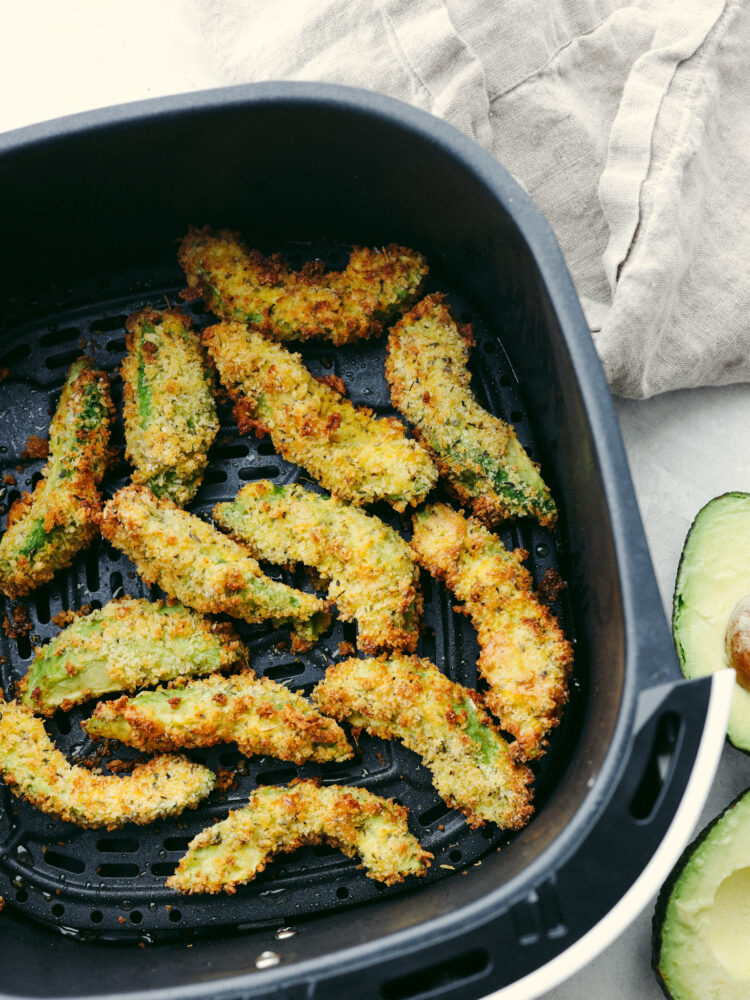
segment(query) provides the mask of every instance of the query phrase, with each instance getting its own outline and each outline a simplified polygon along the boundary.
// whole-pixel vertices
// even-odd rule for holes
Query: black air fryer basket
[[[534,997],[611,938],[669,869],[699,810],[723,741],[727,686],[720,680],[682,682],[653,575],[608,390],[566,269],[549,227],[514,181],[485,152],[439,121],[397,102],[346,88],[307,84],[265,84],[112,108],[0,136],[3,266],[0,275],[0,389],[2,511],[40,476],[41,460],[22,460],[29,434],[44,434],[68,368],[83,344],[99,365],[116,375],[124,350],[124,317],[144,305],[177,302],[184,278],[175,260],[176,243],[191,223],[241,230],[255,247],[283,251],[295,264],[321,257],[330,266],[343,266],[349,245],[396,242],[423,250],[432,266],[429,289],[445,291],[462,322],[472,321],[478,345],[473,350],[473,386],[483,405],[509,420],[540,464],[562,512],[554,534],[526,522],[501,533],[508,544],[529,550],[529,567],[537,584],[551,571],[567,582],[553,608],[575,643],[575,674],[564,720],[536,772],[536,815],[525,831],[472,830],[432,790],[429,775],[408,750],[361,735],[353,762],[299,767],[242,757],[229,746],[192,754],[233,774],[233,782],[196,811],[149,827],[85,832],[42,815],[4,790],[0,817],[0,893],[8,906],[0,924],[0,970],[3,996],[267,997]],[[282,784],[299,775],[363,785],[409,807],[411,829],[436,857],[426,879],[386,889],[364,876],[356,863],[325,847],[309,847],[279,858],[255,881],[233,895],[181,897],[163,886],[193,834],[242,803],[257,784]],[[57,633],[53,618],[87,603],[97,607],[122,594],[147,595],[128,560],[101,540],[23,603],[20,626],[0,634],[6,695],[26,672],[35,646]],[[206,516],[250,479],[272,478],[276,483],[301,478],[265,441],[239,435],[228,406],[194,510]],[[340,623],[308,654],[290,654],[285,633],[240,625],[255,671],[307,693],[355,634]],[[418,652],[433,659],[452,679],[476,686],[476,636],[448,593],[425,576],[425,628]],[[353,400],[381,413],[392,413],[383,371],[384,341],[336,349],[318,342],[301,349],[314,374],[339,374]],[[75,761],[93,756],[78,724],[91,706],[59,714],[47,725],[57,744]],[[123,460],[105,482],[106,493],[129,481]],[[5,602],[3,615],[17,625],[19,602]],[[187,307],[202,326],[211,318],[196,304]],[[397,528],[409,520],[377,510]]]

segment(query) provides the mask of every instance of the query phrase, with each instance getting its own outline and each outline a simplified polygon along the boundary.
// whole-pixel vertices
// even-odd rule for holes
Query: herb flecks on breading
[[[191,842],[174,875],[167,880],[166,885],[183,893],[235,892],[237,886],[248,882],[263,870],[276,854],[290,852],[305,844],[329,843],[351,857],[359,857],[368,876],[389,885],[404,881],[406,877],[424,875],[432,857],[408,830],[406,809],[389,799],[384,799],[360,787],[333,785],[321,786],[310,780],[300,780],[286,787],[265,786],[254,790],[247,806],[230,813],[227,819],[204,830]]]
[[[68,710],[74,705],[112,692],[132,691],[188,675],[208,674],[246,663],[246,651],[229,625],[209,620],[181,605],[124,597],[110,602],[103,608],[75,620],[45,646],[39,649],[26,677],[22,681],[23,701],[38,713],[49,716],[58,708]]]
[[[204,342],[215,361],[222,381],[235,404],[234,411],[241,433],[270,434],[275,449],[287,460],[303,466],[331,493],[358,506],[384,500],[400,512],[421,502],[437,480],[437,471],[423,447],[406,436],[406,429],[400,421],[390,417],[376,418],[370,409],[356,407],[334,389],[314,378],[298,356],[241,323],[220,323],[204,331]]]
[[[133,482],[147,486],[158,497],[167,497],[182,507],[193,498],[202,480],[208,461],[208,452],[219,427],[209,374],[205,364],[198,336],[191,327],[188,317],[176,309],[160,311],[148,307],[127,318],[127,352],[121,367],[124,390],[124,415],[127,459],[134,465]]]
[[[164,755],[135,766],[130,774],[119,776],[97,774],[83,767],[71,765],[61,751],[55,748],[45,730],[42,719],[33,715],[27,707],[0,699],[0,774],[13,792],[42,811],[82,827],[115,829],[127,823],[146,824],[165,817],[177,815],[198,803],[210,794],[215,784],[215,775],[207,768],[176,755]]]
[[[377,249],[354,247],[347,267],[341,272],[325,271],[320,261],[310,262],[296,273],[276,254],[266,258],[256,250],[248,250],[238,235],[227,230],[214,233],[208,228],[192,228],[183,241],[178,255],[188,281],[185,299],[202,295],[206,306],[224,319],[246,323],[279,340],[323,338],[340,345],[377,335],[419,296],[428,268],[421,254],[393,244]]]
[[[473,338],[470,326],[459,327],[441,295],[436,293],[423,299],[391,329],[388,340],[386,374],[394,404],[413,426],[416,437],[430,452],[455,495],[490,527],[510,517],[533,516],[544,526],[553,526],[556,519],[555,504],[536,467],[522,447],[512,426],[483,409],[471,393],[468,360]]]
[[[251,670],[230,676],[216,675],[195,680],[181,680],[155,690],[100,703],[83,727],[94,739],[116,739],[130,746],[147,751],[170,751],[234,742],[246,756],[266,755],[297,764],[348,760],[353,753],[342,730],[335,721],[322,715],[301,695],[267,678],[257,678]]]
[[[282,565],[301,563],[314,568],[328,583],[328,598],[335,602],[342,619],[358,621],[358,646],[367,653],[389,650],[414,651],[418,640],[422,606],[419,571],[410,547],[397,532],[379,519],[333,497],[323,496],[298,484],[278,485],[266,480],[251,483],[243,488],[232,503],[220,503],[214,510],[214,522],[248,546],[255,557]]]
[[[7,530],[0,541],[0,589],[11,598],[23,596],[51,579],[56,571],[70,565],[77,552],[90,544],[96,534],[100,502],[98,487],[110,462],[109,437],[113,409],[106,374],[95,369],[88,358],[82,357],[72,365],[50,426],[48,460],[33,494],[24,494],[11,508],[8,515]]]
[[[428,660],[414,656],[351,659],[329,666],[324,679],[312,692],[312,699],[324,713],[384,739],[397,739],[421,756],[432,775],[435,788],[447,804],[463,812],[470,826],[479,826],[488,821],[509,829],[518,829],[527,823],[532,813],[530,786],[532,775],[528,768],[518,762],[482,705],[481,698],[477,693],[450,680]]]
[[[225,613],[250,623],[269,621],[280,627],[290,626],[293,631],[294,648],[308,648],[330,624],[330,616],[323,601],[314,596],[272,580],[263,574],[257,562],[246,549],[198,517],[183,510],[167,499],[159,499],[143,486],[130,486],[120,490],[105,506],[101,528],[103,536],[133,561],[145,581],[158,584],[169,596],[202,613]]]
[[[478,669],[490,686],[484,699],[505,730],[514,735],[527,758],[539,756],[547,746],[549,730],[557,724],[568,697],[567,683],[572,663],[572,649],[553,614],[533,594],[531,576],[521,561],[528,555],[524,550],[508,551],[500,539],[475,519],[469,518],[445,504],[435,504],[415,514],[412,546],[421,565],[434,576],[443,581],[461,602],[477,630],[480,649]]]

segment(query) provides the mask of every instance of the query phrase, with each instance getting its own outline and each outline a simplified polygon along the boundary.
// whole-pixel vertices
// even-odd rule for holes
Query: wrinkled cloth
[[[148,9],[158,9],[158,30],[131,41],[123,26],[108,26],[119,43],[119,58],[108,59],[99,51],[98,80],[110,81],[127,67],[131,90],[120,80],[116,99],[272,79],[312,80],[358,85],[411,103],[444,119],[484,146],[522,183],[550,222],[568,264],[612,390],[621,396],[644,397],[675,388],[745,381],[750,374],[749,283],[745,262],[750,259],[750,77],[744,64],[750,47],[750,9],[741,0],[167,0]],[[110,20],[131,16],[105,5]],[[60,5],[70,13],[90,5],[84,2]],[[78,89],[86,84],[79,67]]]

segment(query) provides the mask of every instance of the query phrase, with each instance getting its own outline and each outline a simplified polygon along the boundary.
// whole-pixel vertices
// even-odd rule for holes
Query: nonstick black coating
[[[163,886],[194,834],[243,804],[257,784],[283,784],[299,776],[320,776],[325,783],[354,783],[399,801],[410,810],[412,831],[435,857],[425,882],[456,875],[512,839],[493,825],[473,831],[459,813],[444,806],[416,755],[398,745],[361,734],[353,763],[297,766],[267,758],[246,759],[230,746],[190,754],[232,780],[232,788],[213,794],[206,804],[174,820],[116,831],[83,831],[45,816],[4,790],[0,893],[29,916],[95,937],[152,939],[188,928],[209,930],[293,920],[418,888],[416,879],[390,889],[366,877],[357,862],[326,846],[308,847],[275,862],[251,884],[230,897],[182,896]],[[128,482],[130,470],[124,460],[119,367],[124,352],[125,316],[147,304],[177,303],[185,278],[171,260],[160,274],[147,271],[127,289],[98,287],[93,300],[50,312],[39,301],[32,317],[18,323],[15,339],[20,346],[0,356],[0,367],[9,371],[0,388],[0,419],[13,426],[1,446],[0,478],[5,480],[2,511],[38,479],[43,461],[22,459],[28,434],[44,435],[69,365],[83,347],[110,376],[118,413],[112,441],[122,457],[101,486],[106,497]],[[20,602],[4,599],[0,615],[9,622],[1,636],[3,689],[10,693],[31,664],[34,648],[60,632],[53,619],[61,612],[101,606],[117,595],[165,596],[142,583],[129,559],[100,539],[51,582]],[[232,500],[244,483],[257,479],[312,484],[305,472],[276,455],[269,440],[240,435],[228,404],[220,407],[221,426],[203,485],[189,509],[209,520],[215,503]],[[287,632],[237,622],[236,627],[249,648],[251,666],[258,673],[308,694],[328,665],[351,654],[338,652],[356,639],[356,625],[339,622],[309,653],[291,654]],[[422,574],[426,613],[418,653],[433,660],[455,681],[477,687],[475,632],[443,585]],[[533,456],[534,449],[520,391],[499,340],[459,295],[451,300],[457,317],[475,325],[474,380],[477,397],[495,413],[512,422]],[[372,408],[379,415],[394,415],[384,374],[385,337],[338,349],[320,342],[300,348],[312,374],[341,376],[353,403]],[[75,762],[135,756],[120,746],[97,747],[79,727],[92,705],[57,713],[47,726],[57,745]],[[578,664],[565,726],[554,734],[552,750],[537,768],[536,809],[543,809],[546,791],[564,766],[574,745],[585,665]],[[549,572],[559,573],[557,541],[552,533],[525,519],[501,532],[509,548],[524,547],[536,584]],[[294,266],[317,257],[333,268],[346,265],[347,247],[304,243],[281,248]],[[400,516],[382,503],[377,514],[409,537],[410,513]],[[265,566],[273,576],[310,589],[309,579]],[[199,327],[211,319],[199,305],[184,306]],[[439,275],[434,275],[427,290],[450,290]],[[19,616],[26,623],[16,637],[9,636]],[[572,640],[572,622],[567,614],[564,628]],[[562,599],[553,610],[562,618]]]
[[[296,915],[268,903],[268,930],[257,929],[257,911],[243,932],[194,941],[188,927],[179,938],[138,950],[62,937],[9,908],[0,971],[7,995],[70,996],[125,994],[152,998],[249,995],[413,997],[460,977],[450,996],[473,997],[513,980],[565,948],[601,912],[599,894],[582,883],[572,899],[559,895],[557,877],[607,810],[629,760],[638,691],[680,677],[650,563],[608,389],[560,252],[548,227],[526,195],[485,152],[444,124],[397,102],[345,88],[283,83],[231,89],[120,107],[0,137],[0,200],[3,205],[3,266],[0,270],[0,354],[20,381],[7,384],[6,447],[15,449],[39,423],[78,341],[54,341],[81,323],[86,336],[110,316],[118,320],[93,340],[111,368],[122,345],[107,354],[106,344],[122,338],[122,317],[130,306],[175,292],[174,243],[191,224],[231,225],[266,250],[295,240],[376,245],[394,241],[423,250],[439,280],[480,323],[480,343],[492,348],[498,335],[506,353],[474,352],[477,389],[506,416],[519,411],[521,437],[531,443],[561,508],[556,544],[540,556],[534,533],[527,543],[537,578],[549,557],[559,557],[565,579],[566,625],[576,633],[576,670],[581,687],[538,781],[539,815],[498,852],[482,838],[480,861],[455,874],[439,864],[465,865],[475,834],[455,849],[436,824],[419,827],[420,808],[429,809],[425,783],[414,791],[416,828],[439,852],[437,873],[416,891],[377,892],[338,856],[309,854],[291,859],[290,886],[307,861],[321,874],[321,901],[336,908],[283,927]],[[436,627],[447,613],[433,593],[428,594],[436,657],[449,671],[475,658],[471,626],[450,616],[456,647],[446,644]],[[56,889],[84,874],[55,869],[44,901],[46,918],[64,918],[60,905],[88,918],[96,896]],[[630,820],[621,824],[623,844],[611,843],[635,864],[641,838]],[[33,429],[19,408],[32,377],[40,384]],[[116,920],[132,932],[151,917],[140,901]],[[237,481],[209,482],[195,506],[232,493]],[[219,444],[220,468],[259,466]],[[46,336],[45,350],[71,354],[50,370],[36,346]],[[309,685],[323,665],[305,663],[291,681]],[[34,889],[19,885],[19,905],[42,910]],[[340,361],[342,377],[360,391],[369,385]],[[266,669],[290,662],[268,650],[257,661]],[[107,599],[112,582],[100,568],[99,599]],[[216,905],[214,923],[222,924],[234,900]],[[126,865],[129,852],[121,842],[111,855]],[[355,906],[362,886],[378,897]],[[258,449],[260,465],[285,468]],[[50,613],[74,597],[73,593],[52,599]],[[321,363],[327,352],[312,348],[304,352]],[[102,864],[95,842],[90,869]],[[82,588],[91,590],[84,556]],[[38,329],[47,316],[59,329]],[[36,854],[26,872],[44,863]]]

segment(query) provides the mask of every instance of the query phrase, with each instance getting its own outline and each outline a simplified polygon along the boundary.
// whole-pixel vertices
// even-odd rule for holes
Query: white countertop
[[[99,0],[11,0],[3,9],[3,31],[0,35],[0,131],[95,107],[213,85],[186,55],[192,42],[184,33],[176,45],[173,9],[176,0],[115,0],[111,6]],[[617,400],[616,406],[663,601],[669,615],[674,579],[684,539],[695,514],[710,498],[729,490],[750,490],[750,385],[677,392],[645,401]],[[623,935],[573,978],[544,996],[549,1000],[580,1000],[581,996],[601,1000],[661,1000],[662,994],[650,967],[650,936],[652,901]],[[714,786],[703,814],[701,826],[725,807],[736,794],[750,784],[750,758],[726,745]]]

